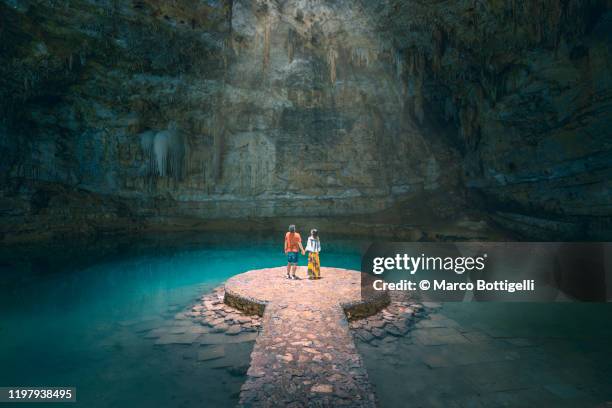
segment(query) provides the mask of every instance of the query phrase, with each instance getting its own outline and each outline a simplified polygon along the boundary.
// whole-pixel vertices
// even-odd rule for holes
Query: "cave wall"
[[[526,236],[541,239],[610,238],[612,202],[611,106],[612,76],[610,71],[612,36],[612,14],[610,1],[553,0],[539,1],[514,1],[479,1],[423,2],[418,1],[364,2],[364,6],[378,23],[379,32],[391,38],[405,68],[403,78],[411,89],[412,114],[417,118],[426,116],[453,129],[451,138],[463,156],[463,181],[476,203],[497,222]]]
[[[609,237],[610,195],[609,76],[610,8],[606,2],[548,1],[479,2],[355,1],[142,0],[0,1],[0,54],[7,63],[0,66],[0,130],[1,170],[0,223],[4,237],[75,230],[89,231],[138,229],[142,222],[166,224],[182,218],[205,220],[223,218],[368,215],[394,210],[393,222],[424,224],[460,218],[478,208],[483,218],[532,238]]]

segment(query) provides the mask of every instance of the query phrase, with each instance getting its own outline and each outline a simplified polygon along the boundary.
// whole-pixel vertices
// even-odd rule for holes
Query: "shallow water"
[[[199,235],[100,241],[93,243],[2,250],[0,281],[0,308],[2,315],[0,329],[0,386],[73,386],[77,388],[77,406],[92,407],[126,406],[135,407],[165,406],[169,407],[234,406],[238,400],[238,395],[250,357],[253,342],[225,344],[225,358],[209,361],[196,360],[198,344],[160,346],[146,336],[152,329],[176,325],[175,315],[191,306],[201,295],[210,291],[231,276],[252,269],[284,265],[286,259],[282,251],[282,237],[223,235]],[[355,240],[327,239],[321,258],[323,265],[358,269],[360,264],[360,243]]]
[[[607,406],[612,400],[612,348],[612,303],[475,303],[443,303],[440,308],[431,309],[427,317],[417,322],[413,329],[407,336],[369,344],[362,342],[358,344],[382,408],[402,406],[405,401],[414,401],[414,407],[482,407],[497,406],[520,407],[584,407]]]

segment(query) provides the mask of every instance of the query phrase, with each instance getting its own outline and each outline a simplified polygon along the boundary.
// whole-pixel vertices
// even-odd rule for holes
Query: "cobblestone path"
[[[302,280],[289,280],[285,278],[285,268],[274,268],[247,272],[231,278],[225,285],[226,291],[243,298],[267,302],[263,318],[263,330],[256,340],[246,381],[241,390],[240,405],[248,407],[313,407],[351,406],[356,407],[375,407],[375,400],[361,356],[357,352],[342,305],[360,300],[360,274],[354,271],[331,268],[322,268],[322,280],[307,280],[305,268],[300,268],[298,274]]]

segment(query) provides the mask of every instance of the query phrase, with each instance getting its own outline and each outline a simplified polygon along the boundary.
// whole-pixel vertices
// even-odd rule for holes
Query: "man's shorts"
[[[289,252],[287,253],[288,259],[288,263],[298,263],[298,252]]]

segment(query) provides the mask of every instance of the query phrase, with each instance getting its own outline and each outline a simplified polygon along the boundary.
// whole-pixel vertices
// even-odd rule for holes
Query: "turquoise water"
[[[236,404],[253,343],[226,344],[226,358],[212,361],[197,362],[195,346],[185,345],[156,346],[146,335],[148,330],[172,324],[175,314],[189,308],[201,295],[210,291],[231,276],[252,269],[284,265],[287,260],[282,252],[282,237],[210,235],[172,236],[105,241],[3,250],[0,265],[0,386],[72,386],[77,388],[77,406],[88,407],[177,407],[232,406]],[[321,257],[322,265],[359,269],[361,243],[352,240],[328,239]]]
[[[0,248],[0,386],[72,386],[77,388],[77,407],[219,407],[236,405],[254,343],[225,343],[225,358],[209,361],[197,361],[198,344],[158,346],[146,335],[154,328],[174,327],[176,314],[186,310],[200,298],[231,276],[250,269],[283,265],[282,236],[182,234],[27,247]],[[418,324],[408,336],[389,342],[358,345],[382,407],[402,406],[407,401],[418,401],[417,406],[558,406],[569,407],[596,406],[612,400],[612,387],[608,386],[612,371],[612,304],[448,303],[430,315],[429,324]],[[359,269],[364,242],[341,238],[323,237],[322,265]],[[44,406],[68,406],[59,403]],[[12,404],[21,408],[28,404]]]

